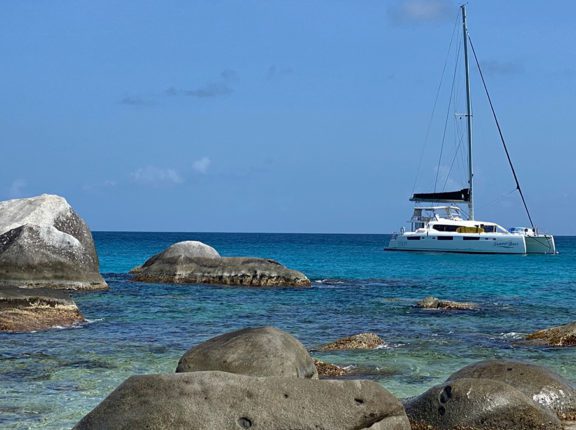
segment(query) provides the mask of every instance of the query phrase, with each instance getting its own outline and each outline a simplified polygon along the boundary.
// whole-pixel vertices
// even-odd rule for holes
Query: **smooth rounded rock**
[[[259,327],[257,328],[247,328],[217,336],[190,349],[180,359],[176,372],[189,372],[214,370],[246,375],[267,377],[271,376],[318,379],[318,374],[313,360],[304,346],[295,338],[289,334],[273,327]]]
[[[166,260],[170,259],[189,258],[201,257],[202,258],[219,258],[220,254],[213,247],[198,241],[182,241],[174,244],[161,253],[154,257],[157,259],[162,259]],[[149,260],[150,264],[154,262]]]
[[[418,397],[411,399],[405,403],[406,412],[414,430],[428,429],[440,430],[467,429],[482,430],[527,430],[531,429],[552,430],[562,430],[562,425],[556,415],[538,405],[523,393],[506,383],[489,379],[469,378],[463,378],[449,381],[433,387]]]
[[[464,367],[449,377],[448,381],[463,378],[477,378],[490,379],[508,383],[543,407],[549,409],[565,420],[576,420],[576,391],[572,385],[561,376],[541,366],[509,360],[487,360]]]
[[[357,430],[361,429],[382,430],[410,430],[410,425],[400,402],[378,384],[370,381],[324,381],[294,378],[256,377],[220,372],[194,372],[164,375],[133,376],[122,384],[74,427],[78,430],[107,429],[167,429],[224,430],[256,429],[277,430]]]
[[[248,257],[219,257],[214,249],[199,242],[194,242],[194,252],[190,251],[191,247],[185,242],[173,245],[165,251],[150,258],[143,265],[132,270],[133,280],[141,282],[187,284],[212,284],[246,286],[286,286],[309,287],[311,284],[308,278],[300,272],[289,269],[274,260]],[[198,254],[209,253],[209,256],[202,256]]]
[[[9,286],[64,288],[90,290],[108,288],[99,271],[99,263],[91,233],[85,223],[61,196],[43,195],[36,197],[0,202],[0,287]]]

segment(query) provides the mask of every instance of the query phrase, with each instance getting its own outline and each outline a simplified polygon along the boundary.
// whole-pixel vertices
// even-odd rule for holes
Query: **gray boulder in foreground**
[[[311,285],[309,279],[302,273],[285,267],[274,260],[244,257],[219,257],[218,253],[212,248],[199,242],[190,241],[176,243],[161,253],[150,258],[140,267],[135,268],[131,272],[135,281],[159,283],[212,284],[248,286],[290,286],[305,287]],[[205,255],[207,247],[213,250],[216,255]]]
[[[273,327],[259,327],[257,328],[248,328],[224,334],[208,340],[188,350],[179,361],[176,372],[215,371],[221,371],[246,375],[266,377],[271,376],[318,379],[318,374],[313,360],[304,346],[295,338],[289,334]]]
[[[50,329],[56,326],[61,327],[68,327],[85,321],[75,303],[66,293],[56,290],[6,287],[0,289],[0,332],[27,332]]]
[[[43,195],[36,197],[11,200],[0,202],[0,288],[5,286],[44,287],[90,290],[97,289],[106,289],[107,285],[99,273],[99,263],[91,233],[85,223],[62,197],[53,195]]]
[[[561,430],[563,426],[555,414],[539,406],[523,393],[506,383],[490,379],[464,378],[449,381],[431,388],[421,395],[406,402],[405,407],[413,430],[433,429],[438,430],[468,429],[479,430]]]
[[[401,403],[378,384],[370,381],[325,381],[305,379],[272,377],[268,378],[246,376],[222,372],[193,372],[165,375],[133,376],[123,383],[73,428],[78,430],[99,429],[168,429],[221,430],[255,429],[278,430],[358,430],[362,429],[381,430],[409,430],[410,426]]]
[[[543,367],[521,362],[506,360],[488,360],[469,365],[452,374],[447,381],[464,378],[479,378],[496,380],[509,384],[526,395],[539,405],[554,412],[560,418],[566,420],[576,420],[576,391],[572,385],[559,375]]]

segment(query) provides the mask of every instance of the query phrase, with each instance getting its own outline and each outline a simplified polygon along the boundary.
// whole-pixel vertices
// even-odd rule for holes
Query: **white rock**
[[[70,214],[72,208],[64,198],[56,195],[45,194],[35,197],[9,200],[0,202],[0,235],[20,226],[26,224],[32,224],[42,226],[53,226],[56,219]]]
[[[220,254],[212,247],[201,242],[197,241],[184,241],[173,244],[164,252],[164,257],[168,258],[171,257],[183,256],[188,257],[219,258]]]

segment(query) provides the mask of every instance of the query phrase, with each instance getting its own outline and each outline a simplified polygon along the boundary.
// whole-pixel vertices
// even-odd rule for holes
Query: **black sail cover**
[[[419,193],[413,194],[409,201],[420,202],[444,202],[453,203],[470,202],[470,191],[467,187],[458,191],[454,191],[433,193]]]

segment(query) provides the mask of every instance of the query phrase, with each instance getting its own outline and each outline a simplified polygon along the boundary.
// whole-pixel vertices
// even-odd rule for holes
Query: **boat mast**
[[[473,181],[472,158],[472,127],[471,122],[472,118],[471,109],[470,84],[468,53],[467,25],[466,22],[466,10],[465,5],[461,5],[462,14],[464,45],[465,74],[466,80],[466,94],[467,112],[466,116],[467,120],[468,159],[468,177],[469,199],[468,204],[469,220],[474,220],[473,190]]]

